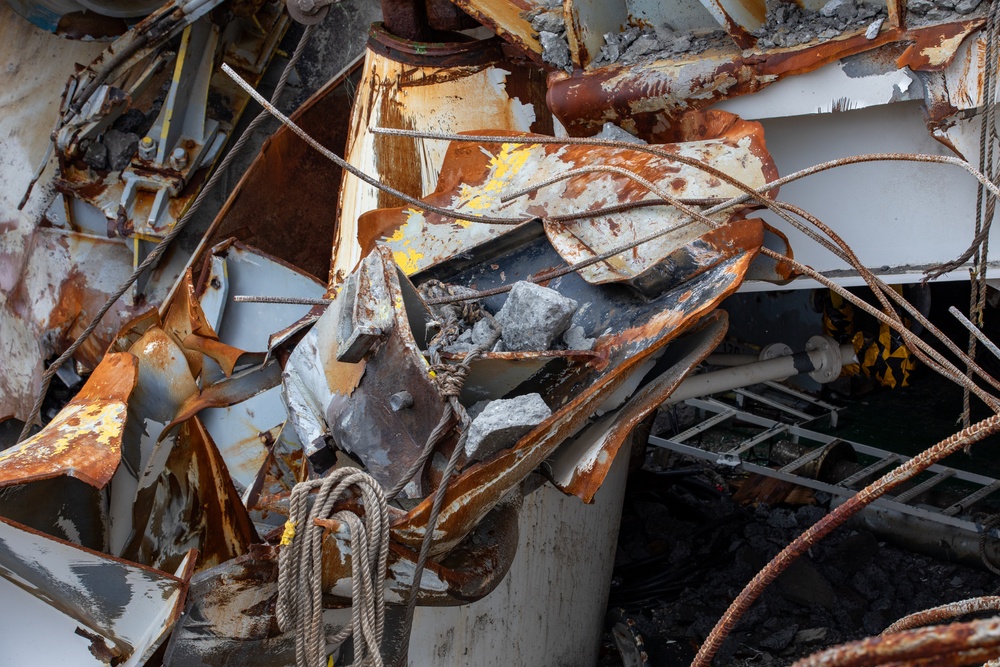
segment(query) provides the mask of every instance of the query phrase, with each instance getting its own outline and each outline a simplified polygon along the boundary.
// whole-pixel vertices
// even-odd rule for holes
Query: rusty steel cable
[[[754,199],[766,207],[766,198],[758,199],[759,191],[747,192],[748,186],[737,181],[724,172],[692,158],[660,149],[654,146],[610,140],[587,138],[568,138],[536,136],[511,136],[460,134],[373,127],[368,130],[375,134],[478,143],[545,144],[570,145],[587,145],[623,148],[655,155],[700,169],[744,190],[744,194],[730,200],[730,207]],[[950,165],[958,167],[968,172],[996,197],[1000,197],[1000,188],[967,161],[956,157],[928,154],[894,153],[870,153],[835,159],[804,168],[768,183],[762,192],[809,176],[840,167],[871,162],[915,162]]]
[[[988,189],[1000,195],[1000,190],[966,161],[946,156],[915,154],[867,154],[825,162],[799,171],[771,182],[756,190],[719,170],[696,160],[649,146],[604,140],[539,137],[524,138],[450,134],[376,128],[371,128],[372,133],[465,141],[521,143],[580,144],[619,147],[645,152],[684,163],[716,176],[745,192],[698,215],[661,192],[640,176],[617,167],[589,167],[578,170],[614,171],[641,183],[668,203],[689,216],[684,222],[584,261],[534,277],[535,282],[551,279],[596,263],[688,225],[696,219],[706,222],[707,216],[752,199],[773,210],[784,219],[790,218],[787,213],[774,206],[762,193],[786,183],[836,167],[874,161],[910,161],[949,164],[961,167],[973,175]],[[370,184],[417,206],[447,217],[482,222],[491,222],[489,217],[456,216],[456,212],[430,206],[388,187],[360,171],[320,144],[276,109],[270,108],[271,112],[311,146],[343,168]],[[910,344],[919,347],[949,371],[945,375],[973,393],[996,411],[1000,409],[1000,401],[981,390],[974,382],[903,326],[894,310],[890,309],[889,324]],[[1000,389],[1000,384],[971,361],[950,340],[944,339],[945,344],[964,362],[995,388]],[[815,278],[820,274],[784,256],[772,256],[766,247],[761,252],[782,261]],[[463,297],[467,300],[504,292],[509,288],[498,288]],[[229,69],[229,75],[260,101],[258,94]],[[462,299],[462,297],[451,297],[427,302],[431,305]],[[523,195],[544,185],[536,184],[517,193]],[[818,280],[836,291],[840,289],[827,279]],[[566,174],[543,183],[550,184],[568,178]],[[718,227],[719,223],[708,221],[711,226]],[[873,312],[863,304],[865,312]],[[887,320],[873,313],[881,321]]]
[[[939,623],[973,613],[979,613],[987,611],[1000,611],[1000,596],[981,596],[945,604],[910,614],[894,622],[883,631],[881,635],[889,635],[916,628]]]
[[[712,659],[737,622],[770,583],[811,547],[862,509],[889,491],[904,483],[947,456],[967,447],[1000,430],[1000,414],[995,414],[935,444],[867,486],[823,517],[797,537],[755,575],[734,600],[713,629],[699,650],[691,667],[708,667]]]
[[[183,230],[222,177],[225,171],[249,140],[254,130],[262,124],[270,115],[263,110],[253,119],[244,132],[223,158],[185,213],[123,283],[112,294],[73,343],[51,363],[43,374],[36,399],[17,440],[22,442],[28,435],[39,414],[50,384],[57,371],[94,332],[103,318],[113,306],[147,269],[155,264],[174,240]],[[292,55],[282,72],[271,99],[278,101],[296,64],[301,57],[315,29],[315,25],[306,27]]]
[[[793,663],[793,667],[861,667],[871,665],[900,664],[929,664],[958,665],[981,664],[986,660],[1000,656],[1000,618],[995,618],[912,629],[889,635],[882,635],[847,643],[820,651]]]
[[[1000,4],[995,2],[990,5],[985,30],[985,50],[982,94],[984,107],[980,119],[979,169],[992,181],[996,180],[996,163],[994,157],[995,119],[995,103],[997,68],[996,54],[998,29],[997,23]],[[986,193],[981,183],[977,189],[973,266],[970,272],[970,295],[969,316],[978,326],[982,326],[986,303],[986,279],[990,231],[997,198]],[[962,424],[968,426],[971,410],[969,392],[966,388],[963,392]],[[969,358],[975,358],[977,338],[974,332],[970,332],[967,351]]]
[[[603,139],[538,137],[502,137],[495,135],[480,135],[426,132],[385,128],[371,128],[372,133],[467,142],[578,145],[590,145],[621,148],[643,152],[686,164],[718,178],[745,192],[704,212],[709,215],[752,199],[794,226],[799,227],[791,216],[762,194],[768,190],[813,174],[846,165],[877,161],[907,161],[949,164],[961,167],[973,175],[982,186],[996,195],[1000,190],[980,172],[963,160],[947,156],[890,153],[861,155],[833,160],[803,169],[754,189],[733,177],[700,161],[652,146]],[[960,361],[995,388],[1000,390],[1000,384],[976,364],[952,341],[928,323],[927,319],[891,289],[889,297],[901,304],[916,319],[937,336]],[[945,375],[976,394],[969,383],[958,379],[958,375],[964,375],[956,367],[946,364],[950,369]],[[521,196],[547,184],[551,184],[567,177],[563,175],[518,191]],[[586,266],[618,253],[602,253],[601,259],[593,258],[581,264]],[[564,274],[551,272],[537,280],[550,279]],[[891,307],[886,314],[898,321],[898,314]],[[918,350],[917,357],[926,363],[924,355]],[[652,239],[648,237],[635,243],[631,247]]]

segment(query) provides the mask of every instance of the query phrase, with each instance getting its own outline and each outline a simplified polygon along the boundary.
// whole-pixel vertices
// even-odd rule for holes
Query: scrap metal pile
[[[9,369],[0,380],[2,414],[32,424],[55,369],[71,357],[87,381],[39,431],[0,453],[0,656],[51,664],[265,665],[346,663],[395,665],[414,658],[414,608],[467,606],[496,590],[526,548],[521,520],[553,489],[588,504],[623,471],[632,432],[725,337],[728,316],[716,306],[750,280],[778,283],[809,276],[893,328],[922,362],[953,379],[997,412],[892,471],[807,530],[749,584],[702,648],[695,664],[704,666],[758,593],[800,554],[872,500],[947,455],[1000,429],[1000,384],[861,262],[841,238],[809,212],[778,200],[779,188],[819,172],[862,162],[916,162],[928,169],[959,169],[980,182],[989,218],[1000,188],[959,156],[879,154],[840,159],[780,177],[760,124],[708,105],[877,47],[906,45],[894,67],[927,72],[928,126],[955,146],[968,138],[957,108],[993,107],[996,22],[989,4],[962,18],[932,8],[909,22],[900,3],[824,25],[829,35],[766,42],[753,52],[777,14],[713,1],[697,6],[721,21],[725,33],[685,41],[682,28],[617,36],[636,17],[592,7],[468,2],[385,3],[385,23],[373,26],[365,60],[311,99],[269,142],[207,234],[146,273],[188,222],[199,189],[288,21],[279,5],[227,6],[227,18],[198,22],[215,3],[172,3],[156,10],[70,81],[52,140],[58,161],[55,206],[27,188],[38,219],[12,214],[10,257],[18,262],[0,316]],[[958,665],[1000,656],[998,620],[906,633],[821,654],[808,664],[904,661],[949,654]],[[763,209],[839,257],[871,287],[879,304],[871,305],[794,257],[784,231],[752,214]],[[338,88],[346,78],[358,88],[345,136],[329,136]],[[988,75],[982,88],[952,77],[956,54],[971,41],[988,62],[962,51]],[[296,230],[337,211],[331,262],[329,240]],[[958,363],[909,331],[904,315],[945,341]],[[330,6],[300,3],[292,10],[314,24]],[[72,257],[72,281],[50,256],[61,248]],[[480,25],[494,31],[486,38],[444,32]],[[80,242],[103,246],[114,261],[78,249]],[[979,235],[975,265],[985,279],[986,250]],[[592,578],[606,591],[610,568],[600,564]],[[554,566],[587,573],[580,556]],[[116,320],[87,338],[110,307]],[[328,281],[309,274],[303,266],[330,268]],[[252,40],[253,68],[237,66]],[[261,30],[232,35],[250,17]],[[173,62],[174,82],[156,78]],[[889,25],[866,30],[884,11]]]

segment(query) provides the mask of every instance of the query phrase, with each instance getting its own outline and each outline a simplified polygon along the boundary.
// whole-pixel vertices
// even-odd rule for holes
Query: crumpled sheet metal
[[[108,354],[80,391],[42,431],[20,444],[0,453],[0,488],[66,475],[77,478],[97,488],[103,488],[111,479],[121,459],[122,439],[126,423],[129,399],[136,385],[139,364],[133,355],[125,353]]]
[[[144,664],[166,638],[181,614],[195,554],[188,554],[179,567],[175,576],[137,565],[61,541],[0,518],[0,594],[4,601],[0,614],[0,638],[5,658],[13,664],[114,664],[131,667]]]
[[[687,217],[671,207],[643,207],[561,223],[550,218],[654,199],[658,196],[620,173],[594,172],[577,175],[508,202],[501,202],[502,196],[582,167],[605,166],[628,170],[653,183],[668,195],[681,199],[728,198],[742,193],[736,188],[692,166],[631,149],[593,146],[518,143],[480,144],[455,142],[449,147],[435,193],[425,199],[429,203],[474,215],[535,216],[544,219],[547,236],[568,264],[588,260],[596,254],[678,224]],[[382,236],[406,274],[412,274],[508,231],[510,226],[472,223],[406,207],[373,211],[360,217],[358,224],[368,238]],[[762,127],[725,112],[692,112],[681,125],[676,142],[657,147],[712,166],[757,189],[777,177],[777,171],[765,147]],[[699,238],[710,231],[704,223],[696,222],[610,259],[584,268],[580,273],[593,284],[628,281],[655,289],[660,278],[654,267],[669,257],[672,264],[699,263]],[[752,207],[741,206],[714,216],[721,223],[740,215]],[[529,142],[532,135],[509,133],[512,138]]]
[[[165,571],[175,571],[191,549],[199,551],[198,571],[246,554],[250,545],[259,541],[247,511],[243,505],[222,457],[199,419],[195,417],[183,422],[171,441],[161,441],[153,452],[136,494],[132,517],[133,535],[121,554],[126,559]]]
[[[9,346],[0,380],[0,421],[10,417],[26,419],[40,387],[44,360],[62,351],[79,335],[111,294],[132,272],[132,252],[120,242],[67,230],[52,228],[39,228],[29,231],[31,224],[25,222],[0,225],[0,338]],[[95,368],[108,344],[122,325],[142,309],[123,298],[109,311],[91,338],[81,346],[74,358],[86,368]]]
[[[466,468],[449,485],[435,532],[432,556],[446,553],[465,537],[503,496],[518,485],[533,470],[551,455],[564,440],[584,426],[589,418],[628,378],[656,356],[666,344],[685,331],[738,287],[761,242],[762,234],[759,223],[747,219],[743,224],[741,244],[744,249],[651,303],[640,320],[598,339],[595,348],[605,350],[605,363],[597,369],[593,364],[570,369],[549,388],[548,399],[556,408],[553,414],[514,445],[491,458]],[[423,536],[431,501],[428,497],[402,521],[393,522],[393,539],[411,548],[418,548]],[[594,481],[599,486],[601,471],[595,470]]]
[[[654,369],[664,368],[663,372],[633,395],[623,407],[605,415],[557,449],[545,466],[554,485],[565,493],[577,495],[585,502],[592,502],[620,448],[632,431],[661,405],[690,372],[722,342],[728,327],[728,317],[724,310],[714,310],[698,322],[691,331],[667,346]]]
[[[378,246],[347,280],[314,328],[292,353],[284,370],[284,392],[300,441],[308,445],[306,451],[311,454],[324,449],[327,435],[343,450],[357,457],[376,480],[390,489],[418,457],[429,434],[438,423],[445,408],[417,341],[425,337],[424,324],[431,316],[413,294],[407,299],[390,250]],[[408,390],[415,404],[407,409],[395,410],[389,405],[392,395]],[[422,481],[416,478],[402,495],[422,497]],[[340,361],[350,342],[354,340],[361,357]],[[421,309],[415,317],[408,316],[408,309]],[[359,334],[370,342],[362,344]]]
[[[434,190],[447,146],[447,142],[372,134],[368,128],[426,129],[441,132],[458,132],[484,128],[553,134],[552,115],[545,105],[545,73],[532,63],[523,63],[504,57],[495,39],[438,44],[410,43],[406,53],[381,47],[398,42],[376,24],[373,28],[352,113],[344,158],[358,169],[413,196],[422,197]],[[358,217],[369,211],[398,205],[398,200],[346,173],[342,182],[330,269],[330,285],[339,285],[371,249],[370,230],[358,224]],[[326,134],[304,126],[314,136]],[[281,161],[283,170],[296,166]],[[474,104],[452,102],[475,100]]]
[[[714,48],[686,59],[646,61],[626,66],[616,64],[568,74],[560,72],[550,75],[547,102],[553,113],[573,136],[595,135],[608,120],[646,140],[656,142],[672,141],[679,120],[688,110],[705,108],[719,101],[756,92],[784,77],[810,72],[836,60],[891,44],[901,44],[907,47],[895,64],[900,68],[907,67],[915,71],[939,71],[946,68],[965,39],[984,24],[981,18],[906,29],[884,25],[876,38],[871,40],[860,34],[788,48],[759,52],[729,48]]]

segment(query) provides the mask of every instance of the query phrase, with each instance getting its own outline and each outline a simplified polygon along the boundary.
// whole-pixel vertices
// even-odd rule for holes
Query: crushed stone
[[[886,12],[885,6],[847,0],[830,0],[818,11],[809,11],[792,2],[769,1],[765,22],[760,28],[752,33],[757,39],[757,48],[791,47],[815,41],[824,42],[839,36],[846,32],[867,28],[880,18],[885,18]]]
[[[618,63],[629,65],[645,59],[664,59],[681,55],[696,55],[705,51],[718,39],[726,35],[721,30],[700,34],[689,32],[675,32],[665,26],[657,28],[646,26],[641,28],[633,26],[618,33],[606,33],[604,37],[605,43],[594,62],[597,66]]]

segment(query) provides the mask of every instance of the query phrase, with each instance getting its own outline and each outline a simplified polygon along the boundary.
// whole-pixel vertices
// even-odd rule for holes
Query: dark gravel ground
[[[654,473],[643,470],[631,476],[625,502],[609,608],[621,608],[643,637],[652,667],[687,665],[720,616],[755,573],[795,537],[827,513],[822,493],[815,504],[796,507],[739,506],[733,501],[720,478],[707,469],[686,464],[686,470]],[[994,594],[1000,579],[989,573],[902,550],[848,525],[828,536],[776,580],[746,614],[715,659],[714,665],[785,665],[827,646],[877,634],[897,619],[915,611],[974,596]],[[609,633],[605,635],[600,665],[607,667],[623,664]]]

